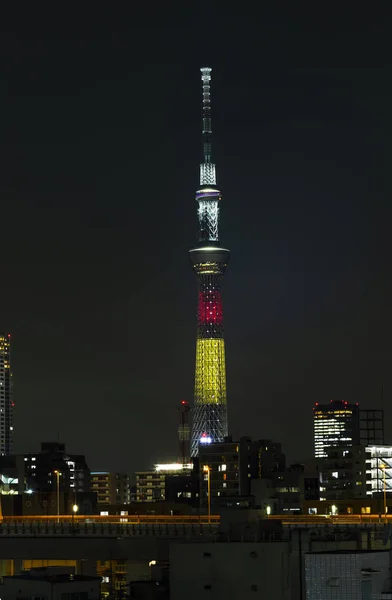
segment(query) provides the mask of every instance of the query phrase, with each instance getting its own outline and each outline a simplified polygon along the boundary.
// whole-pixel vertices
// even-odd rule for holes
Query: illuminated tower
[[[11,361],[11,334],[0,333],[0,455],[7,455],[12,454],[13,446],[13,415],[12,384]]]
[[[216,170],[211,153],[211,117],[210,94],[211,68],[201,68],[201,75],[203,90],[202,132],[203,136],[203,161],[200,167],[200,187],[196,194],[198,205],[198,245],[190,251],[190,259],[198,281],[198,306],[194,403],[192,418],[191,455],[197,456],[199,443],[221,442],[228,432],[223,313],[221,295],[221,283],[229,258],[229,250],[221,247],[219,241],[219,204],[221,200],[221,193],[216,186]]]

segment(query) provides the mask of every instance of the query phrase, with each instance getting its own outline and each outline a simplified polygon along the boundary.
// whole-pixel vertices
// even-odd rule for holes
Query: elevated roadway
[[[154,560],[169,561],[169,547],[171,543],[223,541],[229,539],[228,534],[219,534],[220,516],[155,516],[149,515],[91,516],[47,516],[3,517],[0,523],[0,559],[70,559],[94,561],[107,559],[149,561]],[[269,521],[283,523],[283,533],[277,529],[276,540],[290,539],[293,545],[295,539],[302,539],[301,552],[327,549],[326,543],[333,543],[336,550],[343,542],[347,547],[362,548],[384,547],[385,542],[391,539],[392,525],[392,516],[384,518],[377,515],[346,515],[330,517],[314,516],[269,516]],[[257,541],[250,528],[252,540]]]
[[[169,546],[171,541],[214,541],[218,532],[219,518],[211,518],[208,523],[208,517],[196,518],[159,517],[151,519],[146,518],[108,517],[102,518],[95,516],[73,518],[68,516],[52,517],[33,516],[29,517],[4,517],[0,525],[0,559],[70,559],[95,561],[107,559],[149,561],[154,560],[167,561],[169,557]]]

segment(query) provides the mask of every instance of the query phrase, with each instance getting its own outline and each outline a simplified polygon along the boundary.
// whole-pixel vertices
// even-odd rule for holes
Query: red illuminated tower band
[[[201,75],[203,90],[203,107],[202,122],[203,144],[203,161],[200,166],[200,188],[195,195],[198,206],[198,245],[190,251],[191,262],[198,281],[198,298],[195,388],[192,422],[191,451],[192,456],[197,456],[199,444],[222,441],[228,432],[223,314],[221,291],[222,280],[229,258],[229,250],[221,247],[219,240],[219,206],[221,199],[221,193],[216,185],[216,168],[212,160],[211,135],[212,137],[210,93],[211,68],[202,68]]]

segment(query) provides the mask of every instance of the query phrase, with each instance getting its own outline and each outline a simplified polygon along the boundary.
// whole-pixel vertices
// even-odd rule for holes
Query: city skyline
[[[4,119],[1,145],[3,218],[1,274],[6,291],[0,299],[0,329],[12,332],[15,412],[14,452],[36,451],[41,441],[61,438],[74,453],[86,453],[90,467],[131,472],[176,454],[178,401],[193,399],[195,284],[186,256],[195,228],[193,191],[199,164],[199,66],[209,63],[214,69],[216,152],[225,205],[221,223],[234,256],[225,285],[229,426],[234,440],[243,434],[280,440],[293,462],[312,455],[312,405],[342,398],[368,408],[385,409],[386,444],[392,417],[388,405],[392,384],[389,373],[392,291],[390,273],[388,180],[390,115],[388,32],[360,13],[334,20],[331,14],[318,23],[300,12],[282,17],[271,8],[261,23],[253,24],[240,15],[222,17],[213,11],[209,17],[210,37],[200,36],[204,13],[155,22],[147,13],[133,16],[132,25],[112,26],[109,13],[100,23],[102,35],[79,24],[59,23],[55,36],[45,20],[31,27],[24,13],[14,31],[3,31],[2,104]]]

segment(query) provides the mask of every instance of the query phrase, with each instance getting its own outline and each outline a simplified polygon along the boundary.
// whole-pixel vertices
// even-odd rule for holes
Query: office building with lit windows
[[[318,458],[326,456],[326,450],[330,447],[360,445],[360,411],[358,403],[353,404],[343,400],[339,401],[331,400],[329,404],[320,404],[316,401],[313,411],[315,457]]]
[[[367,446],[365,449],[365,467],[366,489],[366,496],[372,496],[375,494],[387,493],[389,496],[392,491],[392,446],[377,445],[373,446]]]
[[[379,445],[365,446],[361,445],[346,447],[331,447],[326,449],[326,456],[319,459],[320,499],[322,501],[351,499],[382,496],[385,492],[389,496],[392,491],[392,446]]]
[[[13,409],[14,405],[12,395],[11,349],[11,334],[0,333],[0,455],[8,455],[12,454],[13,448]]]

